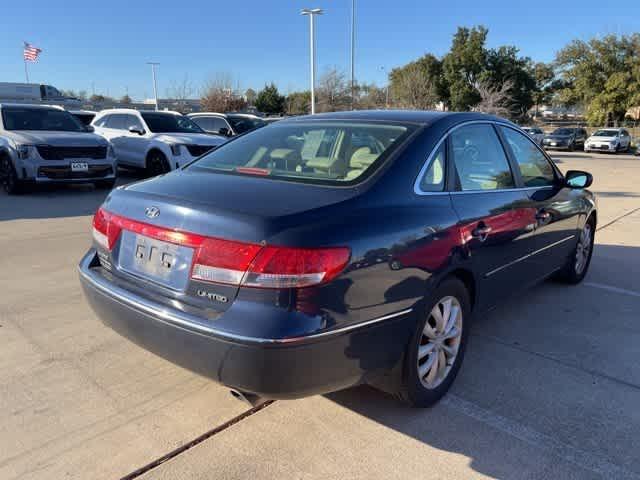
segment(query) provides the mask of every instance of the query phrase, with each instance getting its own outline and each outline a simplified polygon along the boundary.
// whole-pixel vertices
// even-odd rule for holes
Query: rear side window
[[[504,127],[500,127],[509,146],[518,164],[523,183],[525,187],[532,187],[553,185],[555,181],[555,173],[553,168],[547,159],[529,138],[510,128]]]
[[[450,136],[452,156],[460,186],[463,191],[484,190],[496,190],[514,188],[515,182],[502,146],[492,126],[487,124],[474,124],[461,127],[453,131]]]
[[[413,131],[414,126],[341,122],[296,122],[278,124],[266,129],[258,129],[223,145],[194,163],[190,168],[210,169],[216,171],[278,178],[296,181],[336,184],[354,182],[373,172],[396,146]]]
[[[442,142],[436,151],[427,170],[421,179],[419,185],[421,191],[426,192],[438,192],[443,191],[445,180],[445,167],[446,163],[445,158],[446,146],[446,142]]]

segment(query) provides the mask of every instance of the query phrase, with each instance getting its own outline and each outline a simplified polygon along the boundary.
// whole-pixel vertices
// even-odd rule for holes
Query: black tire
[[[451,277],[444,280],[435,290],[424,303],[423,317],[417,323],[415,331],[405,353],[405,360],[400,387],[396,393],[398,398],[412,406],[422,408],[431,406],[438,402],[449,389],[457,374],[463,361],[467,340],[469,335],[471,308],[469,293],[464,284],[456,278]],[[439,340],[432,342],[449,348],[456,347],[457,351],[450,365],[447,357],[445,371],[441,375],[436,374],[432,387],[426,386],[430,373],[421,378],[419,368],[425,366],[431,359],[431,355],[437,354],[441,347],[435,346],[431,353],[419,360],[419,349],[432,343],[423,333],[428,321],[433,328],[437,329],[437,325],[431,313],[437,305],[441,312],[440,302],[450,297],[457,300],[461,313],[460,325],[461,333],[456,339]],[[446,358],[446,354],[442,351],[444,356],[437,359]],[[454,340],[458,343],[446,343]]]
[[[155,176],[160,175],[166,173],[170,171],[170,167],[166,157],[162,152],[158,151],[153,151],[148,154],[146,165],[146,171],[149,176]]]
[[[578,236],[578,240],[574,249],[564,265],[556,277],[560,281],[570,284],[579,284],[584,278],[588,271],[592,257],[595,237],[595,221],[591,216],[585,224]],[[578,262],[578,256],[580,252],[584,252],[584,247],[583,243],[586,237],[590,239],[587,254],[583,258],[582,264]],[[585,232],[589,229],[589,233]]]
[[[24,192],[24,184],[18,178],[14,167],[10,159],[4,154],[0,159],[0,183],[4,191],[9,195],[16,195]]]
[[[113,189],[116,183],[116,179],[111,179],[109,180],[102,180],[94,182],[95,187],[99,189],[109,190]]]

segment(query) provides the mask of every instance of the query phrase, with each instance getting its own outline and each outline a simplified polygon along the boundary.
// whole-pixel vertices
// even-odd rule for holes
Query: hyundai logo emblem
[[[145,210],[145,215],[149,218],[155,218],[159,216],[160,212],[159,208],[158,208],[154,206],[150,206],[152,207],[147,207]]]

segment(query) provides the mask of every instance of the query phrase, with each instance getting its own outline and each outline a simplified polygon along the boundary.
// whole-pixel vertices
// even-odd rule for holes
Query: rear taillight
[[[93,220],[93,237],[96,243],[103,248],[110,251],[115,244],[121,230],[119,226],[113,222],[114,215],[100,207],[95,214]]]
[[[311,248],[302,248],[271,246],[207,237],[197,234],[177,231],[144,223],[118,216],[100,208],[95,214],[93,222],[93,238],[98,245],[107,250],[112,250],[122,229],[171,243],[190,247],[195,250],[191,278],[201,281],[259,288],[299,288],[328,282],[337,276],[347,266],[350,256],[350,250],[345,247]]]

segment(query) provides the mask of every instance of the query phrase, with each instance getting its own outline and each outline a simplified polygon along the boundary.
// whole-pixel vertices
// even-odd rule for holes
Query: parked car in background
[[[73,116],[62,108],[55,106],[0,103],[0,181],[5,191],[10,194],[20,193],[31,183],[72,182],[91,182],[101,188],[112,188],[116,182],[117,168],[116,157],[112,148],[107,140],[91,132]]]
[[[111,109],[99,112],[92,123],[96,133],[100,134],[111,142],[121,165],[146,169],[150,175],[158,175],[182,166],[225,142],[227,138],[216,135],[209,135],[187,117],[177,112],[165,111],[139,111],[131,109]]]
[[[623,128],[606,128],[604,129],[600,129],[595,132],[585,141],[584,150],[586,152],[594,151],[619,152],[629,152],[631,145],[631,137],[628,131]]]
[[[588,134],[584,128],[575,128],[563,127],[555,129],[552,133],[544,136],[543,143],[543,147],[547,149],[567,150],[571,151],[577,148],[583,148]]]
[[[542,145],[542,143],[544,138],[544,134],[543,130],[537,127],[522,127],[522,130],[528,134],[538,145]]]
[[[255,402],[260,398],[293,398],[325,393],[364,383],[388,390],[415,406],[431,406],[449,389],[462,363],[474,315],[505,302],[507,297],[553,274],[570,283],[580,283],[588,270],[596,227],[595,196],[586,189],[593,179],[584,171],[568,171],[564,176],[531,138],[510,122],[487,114],[407,111],[356,111],[329,113],[283,120],[275,128],[262,128],[232,140],[180,170],[115,190],[93,217],[93,245],[78,265],[85,294],[98,316],[114,330],[161,356],[228,386],[236,396]],[[519,294],[514,301],[526,301],[529,296]]]
[[[245,133],[252,130],[265,126],[267,124],[262,118],[252,114],[230,113],[199,112],[188,114],[189,117],[205,131],[209,133],[217,134],[229,137]]]
[[[86,110],[69,110],[69,112],[85,126],[89,126],[95,117],[97,112]]]

